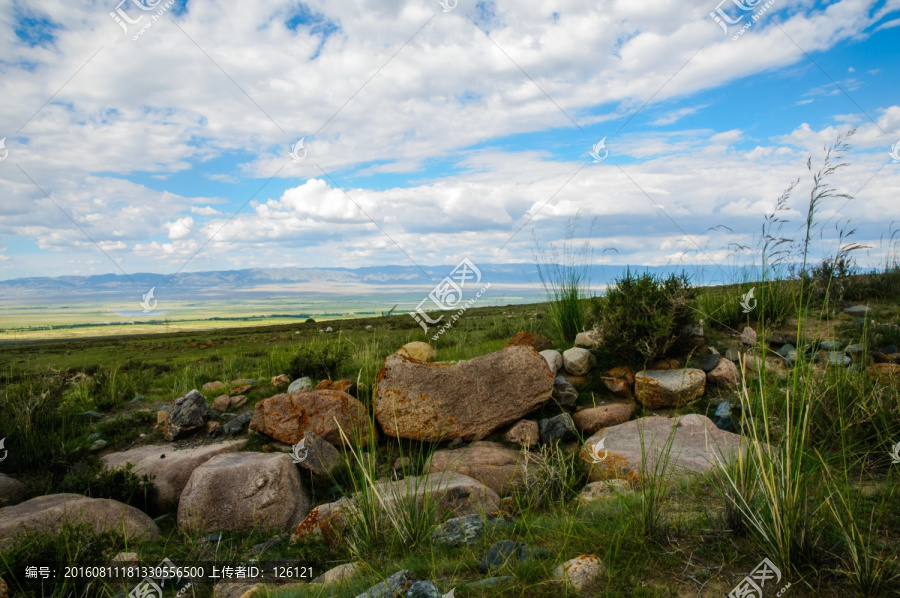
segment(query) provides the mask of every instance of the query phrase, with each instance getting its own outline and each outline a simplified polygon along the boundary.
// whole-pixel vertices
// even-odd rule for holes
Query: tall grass
[[[559,339],[568,344],[572,343],[576,335],[585,329],[584,299],[588,298],[590,291],[590,276],[593,253],[591,249],[589,240],[577,246],[574,245],[579,218],[577,215],[567,222],[564,239],[561,248],[551,242],[548,249],[542,249],[536,237],[534,255],[539,277],[544,288],[549,306],[550,318]],[[588,234],[588,239],[593,235],[593,221]]]

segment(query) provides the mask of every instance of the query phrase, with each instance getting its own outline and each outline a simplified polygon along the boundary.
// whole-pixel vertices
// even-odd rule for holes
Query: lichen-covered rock
[[[340,445],[342,441],[341,431],[351,443],[358,442],[365,446],[374,432],[366,407],[352,396],[344,392],[331,390],[317,390],[275,395],[256,404],[250,424],[250,429],[267,435],[283,443],[292,445],[298,443],[308,430],[334,445]]]
[[[595,555],[581,555],[558,566],[553,573],[553,579],[569,586],[577,592],[582,592],[596,582],[605,570],[605,567],[599,557]]]
[[[378,392],[375,404],[375,414],[384,431],[391,436],[431,442],[460,438],[471,440],[483,438],[497,429],[518,420],[550,399],[553,387],[553,376],[545,360],[532,347],[509,347],[509,348],[453,365],[441,364],[428,364],[396,354],[388,356],[377,377]]]
[[[414,341],[404,345],[395,353],[423,362],[433,362],[436,358],[436,351],[434,347],[427,343],[418,341]]]
[[[677,370],[644,370],[635,375],[635,398],[645,406],[651,408],[683,406],[701,397],[705,391],[706,375],[701,369],[679,369]]]
[[[329,380],[322,380],[316,385],[315,390],[332,390],[345,392],[351,395],[355,395],[357,388],[356,380],[344,379],[335,381]]]
[[[553,347],[552,341],[543,335],[531,333],[532,332],[523,331],[516,334],[504,347],[521,346],[530,346],[540,353]]]

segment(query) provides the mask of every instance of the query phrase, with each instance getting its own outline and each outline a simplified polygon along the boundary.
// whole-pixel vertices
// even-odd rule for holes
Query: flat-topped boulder
[[[150,503],[155,511],[160,512],[177,507],[182,492],[195,469],[210,459],[222,453],[235,452],[243,446],[245,440],[239,440],[178,450],[174,445],[150,445],[139,447],[122,452],[111,453],[102,457],[101,461],[107,469],[123,468],[129,463],[133,465],[132,472],[140,476],[146,475],[151,476],[154,490],[150,497]]]
[[[16,505],[0,509],[0,551],[8,550],[15,545],[15,536],[23,532],[31,532],[53,536],[58,534],[64,525],[79,525],[86,524],[92,527],[95,533],[111,532],[119,533],[133,541],[139,538],[152,539],[160,536],[160,531],[154,522],[148,515],[137,509],[114,500],[89,498],[78,494],[52,494],[31,499]]]
[[[523,451],[508,448],[496,442],[478,441],[468,446],[457,449],[447,449],[435,451],[425,469],[425,473],[455,472],[475,479],[496,492],[499,496],[504,496],[525,485],[526,461],[540,459],[537,455],[527,456]]]
[[[586,440],[580,456],[590,467],[590,480],[623,479],[634,481],[640,480],[643,457],[647,459],[644,469],[649,476],[655,472],[658,460],[664,457],[663,450],[671,434],[674,433],[666,472],[667,476],[679,476],[690,473],[703,473],[717,466],[718,460],[725,461],[747,446],[749,440],[737,434],[720,430],[709,418],[695,413],[676,418],[650,416],[603,429]]]
[[[424,363],[398,354],[389,355],[377,376],[378,391],[375,403],[375,416],[385,432],[391,436],[422,441],[442,441],[457,438],[472,440],[483,438],[499,428],[517,421],[549,400],[552,395],[554,377],[545,359],[530,346],[512,346],[496,352],[452,365]]]
[[[220,454],[195,469],[181,495],[177,518],[179,529],[204,532],[257,530],[262,531],[283,532],[294,526],[308,514],[311,499],[301,482],[300,475],[290,456],[283,453],[276,454],[245,452]]]
[[[365,446],[374,432],[370,418],[364,405],[346,392],[334,390],[312,390],[272,396],[257,403],[249,425],[251,429],[269,436],[283,443],[292,445],[298,443],[308,430],[334,445],[342,445],[341,430],[350,442],[358,442]]]
[[[648,408],[674,407],[680,407],[690,403],[702,396],[705,391],[706,375],[702,369],[673,369],[669,370],[644,370],[635,374],[634,390],[635,398]]]

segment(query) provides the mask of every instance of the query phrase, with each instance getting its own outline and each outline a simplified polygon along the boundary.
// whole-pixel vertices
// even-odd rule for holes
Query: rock
[[[225,453],[214,457],[195,469],[182,493],[178,509],[178,526],[180,530],[203,531],[282,531],[302,520],[309,511],[310,499],[301,482],[299,473],[287,454],[241,453]]]
[[[748,326],[743,329],[741,336],[741,343],[745,345],[755,345],[757,338],[757,334],[755,330]]]
[[[287,392],[288,394],[299,391],[309,391],[313,390],[314,386],[312,380],[308,377],[302,377],[298,379],[293,381],[288,387]]]
[[[430,581],[417,581],[411,585],[408,591],[404,594],[404,598],[443,598],[443,593],[439,591],[435,585]]]
[[[4,582],[2,578],[0,578],[0,598],[9,598],[8,591],[8,587],[6,583]]]
[[[856,329],[863,329],[867,327],[875,326],[875,321],[869,318],[862,317],[855,320],[853,326]]]
[[[140,559],[139,554],[135,552],[118,552],[111,560],[112,563],[139,563]]]
[[[103,449],[108,445],[107,441],[102,439],[98,439],[93,442],[88,449],[89,452],[97,452]]]
[[[252,389],[252,384],[244,384],[231,388],[228,393],[228,394],[233,397],[238,395],[242,395],[248,392]]]
[[[477,513],[450,519],[434,529],[430,535],[435,544],[456,547],[464,545],[476,545],[484,535],[486,529],[510,526],[510,522],[500,515],[492,513],[488,514],[480,514]]]
[[[325,585],[339,583],[343,583],[348,581],[362,573],[364,569],[362,563],[357,562],[355,563],[347,563],[337,566],[314,578],[311,583],[317,583]]]
[[[579,495],[578,500],[583,504],[594,502],[598,500],[616,497],[617,495],[632,491],[630,483],[628,481],[620,479],[611,479],[607,480],[588,483],[582,490]]]
[[[201,387],[201,392],[205,393],[209,393],[225,388],[225,384],[220,381],[214,381],[205,383]]]
[[[785,344],[779,348],[776,352],[777,354],[782,356],[787,360],[789,355],[792,353],[796,356],[796,349],[793,345],[789,344]]]
[[[705,390],[706,374],[700,369],[685,369],[683,370],[648,370],[642,371],[635,375],[635,397],[645,406],[650,408],[669,407],[681,407],[693,401],[702,396]]]
[[[627,421],[632,417],[635,407],[634,403],[613,403],[611,404],[585,409],[576,413],[572,416],[575,426],[581,433],[589,435],[593,434],[602,428],[618,425]]]
[[[854,361],[859,359],[865,354],[867,350],[867,345],[860,343],[852,344],[846,347],[844,351],[847,355],[851,357]]]
[[[479,571],[484,574],[496,571],[503,568],[508,564],[514,567],[517,562],[526,562],[546,558],[550,555],[544,550],[531,548],[526,543],[503,540],[495,543],[479,565]]]
[[[677,476],[693,472],[705,472],[717,467],[717,457],[729,458],[748,442],[739,435],[719,430],[709,418],[696,414],[689,414],[676,419],[663,417],[646,417],[607,428],[587,439],[580,455],[590,467],[590,478],[595,481],[616,478],[637,481],[641,475],[642,452],[641,439],[641,427],[643,427],[644,453],[647,457],[646,472],[652,475],[663,448],[674,431],[666,476]],[[591,453],[595,449],[603,459],[597,463]]]
[[[564,376],[555,376],[552,394],[552,398],[562,407],[574,408],[577,404],[579,397],[579,393],[571,383]]]
[[[341,429],[349,442],[360,442],[364,447],[375,433],[366,408],[355,398],[344,392],[328,390],[300,391],[288,394],[279,394],[263,400],[256,404],[250,424],[250,429],[267,435],[281,442],[292,445],[298,443],[308,430],[335,445],[342,444]]]
[[[530,449],[538,445],[540,440],[539,429],[537,422],[532,420],[520,420],[508,430],[505,436],[505,441]]]
[[[76,494],[52,494],[31,499],[16,505],[0,509],[0,551],[10,550],[16,544],[15,535],[28,530],[44,535],[55,536],[59,534],[63,525],[67,524],[76,525],[87,524],[92,527],[95,533],[112,532],[121,533],[133,541],[139,538],[154,539],[161,535],[157,526],[149,516],[135,508],[110,499],[95,499]]]
[[[598,581],[602,573],[605,573],[605,567],[599,557],[595,555],[581,555],[560,565],[553,571],[552,578],[556,581],[560,582],[572,588],[577,592],[582,592]]]
[[[262,584],[256,584],[244,582],[220,582],[215,585],[213,591],[213,598],[255,598],[257,591],[263,587]]]
[[[383,582],[373,586],[361,594],[355,598],[397,598],[404,595],[409,589],[418,579],[408,570],[402,570],[395,573]]]
[[[575,338],[574,343],[574,347],[589,349],[599,349],[603,344],[603,337],[601,332],[595,328],[589,331],[578,333]]]
[[[18,504],[24,499],[26,492],[26,485],[22,482],[10,476],[0,473],[0,508],[11,506]]]
[[[726,359],[728,359],[736,363],[740,361],[741,353],[737,349],[733,347],[729,347],[726,351],[725,355]]]
[[[842,311],[847,314],[854,317],[865,317],[871,314],[871,310],[866,306],[860,305],[856,305],[843,308]]]
[[[326,327],[324,332],[327,334],[329,334],[333,333],[333,328],[329,326],[330,327]]]
[[[75,414],[74,417],[92,420],[100,420],[105,418],[105,415],[93,410],[89,410],[81,413]]]
[[[241,440],[178,450],[174,445],[150,445],[139,447],[122,452],[111,453],[101,458],[101,462],[106,469],[124,468],[129,462],[133,465],[132,472],[140,476],[151,476],[154,490],[150,497],[150,503],[156,512],[163,512],[177,505],[183,490],[195,469],[217,455],[225,453],[235,452],[241,448],[245,441]]]
[[[555,377],[563,365],[563,359],[562,354],[558,351],[549,349],[540,352],[540,354],[546,361]]]
[[[849,366],[852,362],[851,358],[847,356],[841,351],[831,351],[827,353],[827,361],[828,365],[834,365],[838,366],[843,367]]]
[[[164,436],[167,441],[172,441],[204,427],[207,408],[206,398],[196,389],[177,399],[170,408],[164,427]]]
[[[584,376],[588,374],[596,363],[596,360],[592,353],[585,348],[574,347],[563,352],[563,364],[566,371],[577,376]]]
[[[610,369],[606,376],[625,380],[633,387],[635,379],[635,373],[627,366],[621,366]]]
[[[523,331],[516,334],[511,340],[506,343],[505,348],[516,346],[528,346],[533,347],[538,353],[551,349],[553,345],[552,341],[543,335],[531,333],[532,332]]]
[[[818,347],[820,350],[829,351],[840,351],[842,344],[841,342],[832,340],[825,340],[819,342]]]
[[[303,446],[300,452],[300,456],[306,455],[299,464],[302,468],[306,469],[317,475],[329,475],[340,466],[343,461],[340,453],[333,445],[311,432],[307,432],[304,437],[300,442]]]
[[[720,387],[729,388],[734,388],[738,386],[740,382],[740,373],[736,365],[731,361],[726,359],[720,361],[716,367],[707,374],[707,381]]]
[[[243,395],[238,395],[230,398],[230,402],[229,407],[232,408],[236,408],[241,406],[247,402],[248,398]]]
[[[473,582],[468,583],[462,586],[468,590],[474,590],[479,591],[485,589],[494,588],[501,585],[512,584],[516,582],[516,578],[513,576],[497,576],[495,577],[489,577]]]
[[[434,453],[425,468],[425,473],[432,474],[440,472],[455,472],[477,480],[500,495],[505,496],[525,486],[526,461],[540,459],[535,455],[526,456],[525,452],[508,448],[496,442],[477,441],[466,447],[453,450],[439,450]]]
[[[548,444],[557,441],[561,441],[571,439],[577,437],[577,430],[573,420],[572,416],[567,413],[563,413],[556,416],[539,421],[539,431],[542,443]]]
[[[567,373],[563,370],[561,374],[561,377],[565,378],[574,388],[579,389],[586,389],[588,386],[588,379],[584,376],[577,376]]]
[[[290,378],[286,374],[282,374],[271,378],[271,386],[277,389],[285,388],[289,386],[291,382]]]
[[[490,513],[498,510],[500,502],[499,496],[492,490],[476,480],[460,474],[448,473],[439,473],[423,476],[410,476],[398,481],[388,481],[376,482],[374,489],[383,500],[378,505],[387,524],[388,512],[401,508],[409,508],[414,501],[417,508],[422,508],[426,499],[435,507],[435,517],[443,518],[480,513]],[[306,518],[294,529],[290,543],[322,540],[334,541],[340,538],[341,531],[346,522],[343,510],[355,508],[352,497],[341,499],[333,503],[321,505],[311,510]]]
[[[879,363],[871,366],[866,370],[867,374],[880,384],[887,386],[892,386],[900,384],[900,365],[893,363]]]
[[[415,360],[430,363],[436,359],[436,351],[434,347],[425,342],[415,341],[403,345],[396,353]]]
[[[545,360],[532,347],[512,347],[454,365],[428,364],[396,354],[388,356],[377,377],[378,391],[375,406],[375,415],[385,432],[391,436],[423,441],[438,442],[458,438],[469,440],[483,438],[497,429],[518,420],[551,398],[554,378]]]
[[[729,431],[733,431],[733,421],[731,417],[731,402],[726,400],[721,402],[717,408],[712,419],[713,423],[721,430]]]
[[[667,358],[656,362],[652,364],[650,369],[657,370],[675,370],[682,369],[681,363],[678,359],[674,358]]]
[[[631,398],[632,394],[632,387],[626,379],[612,377],[610,376],[603,376],[601,379],[609,391],[616,396],[623,398]]]
[[[715,354],[710,354],[703,357],[701,361],[700,367],[704,372],[708,373],[714,370],[721,360],[721,356],[717,353]]]
[[[241,434],[245,426],[247,426],[251,420],[253,413],[251,412],[246,412],[239,415],[230,421],[212,431],[214,436],[223,435],[228,435],[233,436]]]
[[[345,392],[351,395],[355,395],[357,388],[356,381],[347,379],[335,381],[329,380],[322,380],[316,385],[315,390],[332,390]]]
[[[231,401],[231,397],[226,394],[217,397],[213,401],[210,407],[215,410],[220,412],[224,412],[230,407]]]

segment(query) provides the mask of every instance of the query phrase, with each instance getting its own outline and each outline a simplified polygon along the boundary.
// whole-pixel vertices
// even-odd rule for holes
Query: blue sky
[[[848,163],[833,182],[856,200],[823,205],[817,254],[832,252],[839,242],[832,224],[849,220],[857,241],[870,246],[858,261],[877,264],[886,254],[880,239],[900,217],[897,196],[900,168],[889,153],[900,138],[897,50],[900,0],[773,3],[743,35],[738,23],[724,33],[712,18],[715,2],[511,2],[267,1],[231,7],[208,1],[131,0],[63,5],[49,1],[0,3],[5,97],[0,113],[0,130],[8,153],[0,165],[0,279],[78,274],[188,271],[283,266],[363,266],[455,263],[464,257],[483,262],[531,261],[535,236],[543,243],[559,242],[572,217],[595,223],[590,241],[599,261],[634,264],[723,263],[737,259],[729,247],[754,244],[764,217],[791,180],[801,179],[790,202],[792,226],[799,226],[810,187],[806,158],[821,162],[823,145],[855,126]],[[749,22],[765,3],[760,0],[728,0],[718,6],[731,19]],[[603,138],[609,156],[595,163],[588,151]],[[290,148],[303,137],[305,158],[292,162]]]

